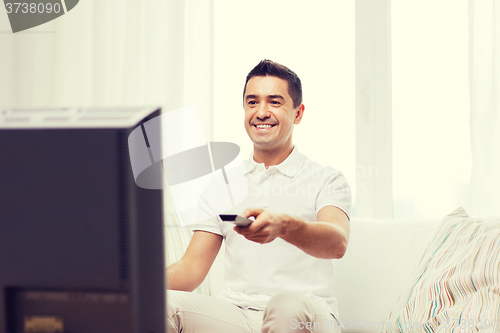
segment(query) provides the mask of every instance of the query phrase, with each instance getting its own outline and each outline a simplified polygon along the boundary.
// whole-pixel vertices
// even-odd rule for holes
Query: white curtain
[[[207,139],[211,140],[212,132],[212,20],[212,0],[81,0],[74,9],[57,19],[40,26],[16,34],[6,33],[10,28],[7,16],[3,10],[0,17],[0,89],[0,107],[28,107],[97,105],[102,106],[158,104],[167,111],[196,103]]]
[[[104,106],[125,106],[158,105],[166,112],[190,105],[196,106],[206,140],[213,141],[212,127],[213,27],[213,0],[80,0],[76,7],[56,20],[16,34],[9,33],[10,25],[5,11],[0,10],[0,108],[19,107]],[[179,227],[176,214],[172,212],[172,201],[168,190],[166,190],[166,205],[169,211],[166,215],[167,264],[174,262],[182,256],[191,236],[190,229]],[[209,280],[198,289],[204,293],[209,293]]]
[[[470,61],[470,89],[471,111],[470,123],[471,127],[471,142],[473,165],[470,187],[470,212],[472,216],[485,217],[500,216],[500,2],[496,0],[469,0],[469,19],[470,41],[469,45]]]

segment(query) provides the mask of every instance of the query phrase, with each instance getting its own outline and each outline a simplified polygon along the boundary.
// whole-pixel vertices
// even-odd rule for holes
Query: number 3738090
[[[53,4],[51,3],[5,3],[6,8],[8,14],[15,13],[31,14],[40,13],[59,13],[61,10],[61,5],[58,3]]]

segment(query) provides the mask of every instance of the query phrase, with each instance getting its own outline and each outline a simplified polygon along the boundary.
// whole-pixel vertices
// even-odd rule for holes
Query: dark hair
[[[243,94],[243,98],[245,97],[244,95],[248,81],[253,77],[258,76],[272,76],[280,78],[288,82],[288,93],[292,99],[294,108],[298,107],[302,102],[302,91],[301,82],[298,76],[291,70],[283,65],[270,60],[265,59],[265,60],[260,61],[258,65],[253,68],[249,73],[246,78]]]

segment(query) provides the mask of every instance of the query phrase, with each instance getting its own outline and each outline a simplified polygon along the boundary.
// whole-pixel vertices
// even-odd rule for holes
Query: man
[[[248,227],[237,227],[216,217],[220,213],[215,207],[213,195],[205,194],[200,201],[200,211],[212,217],[194,226],[194,234],[183,258],[167,268],[169,290],[168,295],[168,322],[171,332],[233,333],[249,332],[339,332],[336,299],[332,296],[333,273],[333,259],[341,258],[346,250],[349,237],[349,220],[351,197],[349,185],[343,175],[332,168],[325,168],[303,156],[292,143],[293,127],[301,122],[304,112],[301,83],[296,74],[284,66],[264,59],[248,74],[244,90],[245,128],[254,146],[254,152],[244,164],[250,193],[242,202],[230,211],[256,220]],[[184,292],[193,290],[204,280],[224,240],[226,249],[225,289],[216,297]]]

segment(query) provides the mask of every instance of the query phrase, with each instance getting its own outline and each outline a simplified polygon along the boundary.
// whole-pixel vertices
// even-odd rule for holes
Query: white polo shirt
[[[338,317],[337,304],[333,294],[334,264],[331,259],[319,259],[307,254],[295,246],[279,238],[267,244],[259,244],[246,239],[233,230],[234,224],[221,221],[217,214],[241,214],[246,208],[257,207],[277,213],[283,213],[309,221],[317,221],[317,214],[324,206],[334,206],[340,208],[350,218],[351,192],[346,178],[338,171],[330,167],[324,167],[307,158],[295,146],[293,152],[279,165],[271,166],[266,170],[264,164],[258,164],[253,160],[253,152],[249,159],[244,162],[246,180],[248,185],[248,193],[241,203],[227,211],[227,203],[227,192],[220,187],[221,182],[215,182],[205,191],[200,200],[198,215],[204,217],[191,229],[206,231],[222,235],[225,241],[225,287],[218,296],[239,306],[263,310],[271,297],[279,292],[290,291],[299,292],[314,298],[326,306]],[[227,171],[228,177],[231,182],[231,171]],[[223,212],[220,207],[225,207]]]

